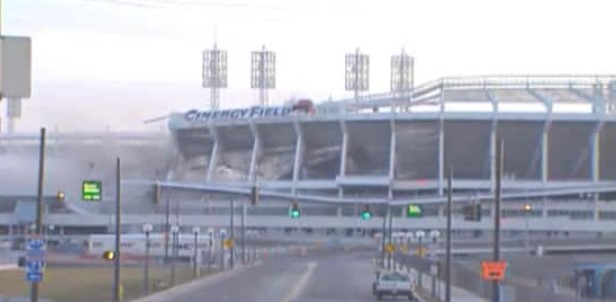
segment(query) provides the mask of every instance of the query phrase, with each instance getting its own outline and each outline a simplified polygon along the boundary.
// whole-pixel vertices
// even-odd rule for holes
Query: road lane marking
[[[317,265],[317,263],[315,262],[310,262],[307,266],[307,270],[303,273],[299,280],[295,283],[291,290],[285,297],[284,302],[292,302],[296,300],[299,296],[306,285],[309,279]]]

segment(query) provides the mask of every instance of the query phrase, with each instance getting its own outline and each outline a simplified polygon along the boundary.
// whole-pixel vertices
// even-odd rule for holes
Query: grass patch
[[[86,301],[90,302],[107,301],[111,300],[113,273],[113,267],[50,267],[45,270],[44,280],[40,286],[41,298],[51,299],[57,302],[81,302]],[[23,270],[0,271],[0,294],[7,296],[21,296],[30,297],[30,284],[26,282]],[[124,290],[124,301],[136,298],[143,294],[143,267],[122,267],[121,272],[121,280]],[[166,288],[156,288],[154,283],[157,278],[169,285],[171,278],[171,271],[170,267],[151,267],[149,276],[150,294]],[[193,279],[193,270],[188,267],[177,267],[176,272],[176,285],[187,282]]]

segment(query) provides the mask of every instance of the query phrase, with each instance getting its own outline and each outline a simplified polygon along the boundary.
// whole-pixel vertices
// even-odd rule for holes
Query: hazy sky
[[[58,127],[62,130],[103,130],[107,124],[111,129],[134,130],[148,129],[140,122],[151,117],[198,107],[208,108],[210,92],[201,88],[201,51],[215,42],[229,53],[229,88],[221,92],[222,107],[244,106],[256,103],[257,93],[249,89],[250,52],[259,49],[262,44],[277,52],[277,90],[270,94],[273,103],[279,103],[292,96],[325,99],[331,94],[335,97],[350,96],[344,89],[344,55],[358,47],[371,56],[371,92],[381,92],[389,89],[389,56],[404,48],[416,59],[416,83],[450,75],[506,74],[616,73],[616,44],[613,20],[616,2],[587,0],[572,1],[524,0],[509,1],[489,0],[439,0],[421,1],[399,0],[68,0],[2,0],[2,34],[7,35],[28,35],[33,39],[33,97],[24,101],[23,115],[17,130],[32,130],[41,126]]]

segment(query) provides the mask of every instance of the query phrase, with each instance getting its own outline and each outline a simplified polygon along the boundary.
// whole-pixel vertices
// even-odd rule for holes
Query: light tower
[[[345,59],[345,90],[354,92],[354,98],[357,103],[360,97],[360,92],[369,90],[369,55],[361,53],[359,48],[356,48],[356,53],[346,54]]]
[[[391,56],[391,68],[390,87],[390,91],[395,93],[402,99],[407,98],[412,90],[414,85],[414,58],[405,53],[403,48],[400,54]]]
[[[215,110],[220,108],[220,100],[219,88],[227,88],[227,51],[218,49],[217,44],[213,44],[213,49],[205,50],[203,51],[202,72],[202,86],[205,88],[210,88],[211,93],[210,98],[210,109]]]
[[[263,45],[261,51],[253,51],[251,58],[251,88],[255,89],[259,89],[259,101],[260,105],[264,106],[268,105],[268,89],[275,89],[276,54],[272,51],[267,51],[265,45]]]

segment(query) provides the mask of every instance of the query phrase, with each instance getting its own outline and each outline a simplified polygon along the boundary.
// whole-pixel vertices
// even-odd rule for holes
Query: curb
[[[239,266],[231,270],[227,270],[208,276],[196,279],[186,283],[174,286],[159,292],[153,293],[147,296],[137,298],[129,301],[132,302],[154,302],[174,300],[171,297],[182,292],[190,291],[193,287],[199,287],[233,275],[238,273],[246,269],[252,268],[262,264],[264,261],[258,261],[253,264],[249,265]]]

